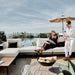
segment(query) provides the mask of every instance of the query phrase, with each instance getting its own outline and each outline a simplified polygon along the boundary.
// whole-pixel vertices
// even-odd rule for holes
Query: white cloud
[[[72,0],[67,3],[68,0],[62,0],[64,1],[60,0],[0,0],[0,10],[1,8],[0,13],[0,29],[3,30],[1,29],[5,30],[6,33],[18,32],[22,32],[23,31],[35,33],[36,31],[37,33],[44,32],[50,32],[52,30],[56,30],[57,32],[61,32],[61,23],[50,23],[49,20],[59,17],[62,15],[62,11],[63,12],[65,16],[75,16],[75,9],[74,11],[75,7],[74,3],[75,1],[73,0]],[[75,24],[75,22],[72,23]]]

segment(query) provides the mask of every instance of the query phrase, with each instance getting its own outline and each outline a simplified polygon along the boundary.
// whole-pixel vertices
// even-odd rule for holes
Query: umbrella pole
[[[64,31],[64,23],[62,19],[62,34]]]

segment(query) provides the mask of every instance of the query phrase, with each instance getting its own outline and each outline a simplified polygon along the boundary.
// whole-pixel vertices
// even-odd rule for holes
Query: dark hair
[[[71,24],[71,21],[67,21],[68,24]]]
[[[52,34],[52,32],[56,33],[53,29],[51,32]]]

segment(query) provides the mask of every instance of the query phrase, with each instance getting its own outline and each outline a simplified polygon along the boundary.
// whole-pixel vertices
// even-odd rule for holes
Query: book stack
[[[0,61],[0,64],[4,63],[4,61]]]

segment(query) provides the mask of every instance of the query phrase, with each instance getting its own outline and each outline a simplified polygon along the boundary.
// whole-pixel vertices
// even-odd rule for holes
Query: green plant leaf
[[[66,70],[69,71],[69,70],[68,66],[64,65],[59,65],[59,66],[62,70]]]
[[[60,65],[60,68],[62,69],[62,72],[60,73],[60,75],[75,75],[75,64],[72,63],[70,59],[68,59],[68,66],[65,65]],[[63,73],[63,74],[62,74]]]
[[[75,75],[75,67],[73,63],[69,60],[68,61],[68,66],[69,70],[72,75]]]
[[[68,59],[68,67],[70,62],[70,64],[71,64],[75,72],[75,64],[72,63],[70,59]]]
[[[61,72],[65,75],[73,75],[68,71],[64,70]]]

